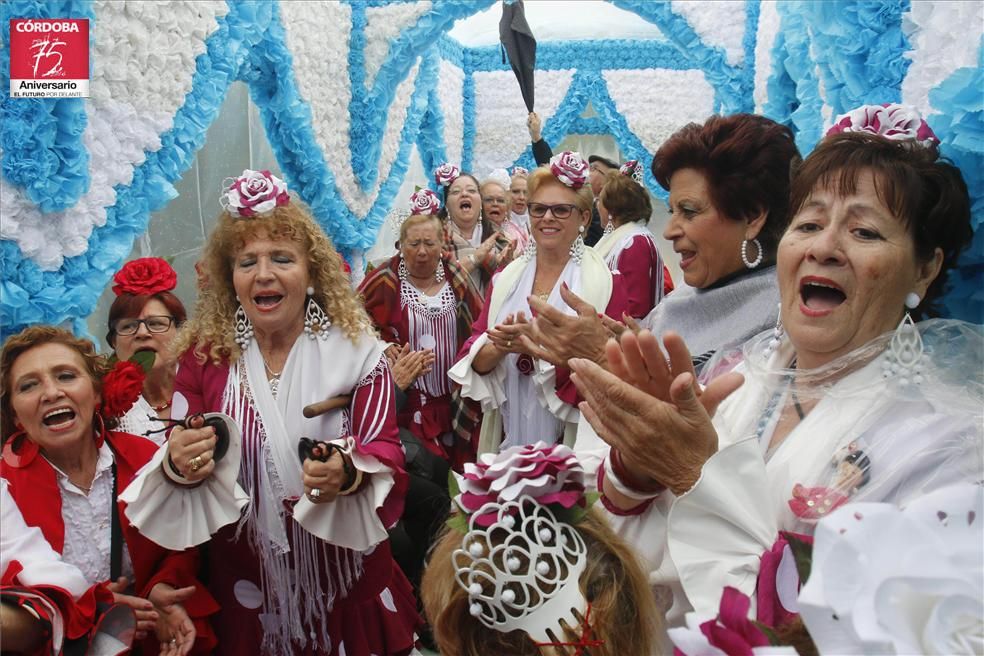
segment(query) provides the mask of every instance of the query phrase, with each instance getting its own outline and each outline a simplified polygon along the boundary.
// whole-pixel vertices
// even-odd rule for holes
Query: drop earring
[[[331,322],[327,315],[318,303],[314,300],[314,288],[309,286],[307,290],[308,299],[306,307],[304,323],[304,331],[312,339],[319,338],[317,339],[326,340],[328,336],[328,330],[331,326]]]
[[[885,352],[885,358],[883,362],[883,378],[895,378],[901,386],[906,386],[911,382],[918,385],[923,382],[922,369],[925,356],[923,342],[918,329],[908,310],[916,310],[922,299],[914,291],[906,296],[904,303],[907,310],[902,320],[896,329]]]
[[[580,264],[584,254],[585,244],[582,236],[585,229],[583,225],[579,227],[577,236],[570,248],[569,253],[572,259],[578,264]]]
[[[239,346],[242,352],[246,351],[254,335],[253,327],[249,318],[240,302],[234,316],[234,340]]]

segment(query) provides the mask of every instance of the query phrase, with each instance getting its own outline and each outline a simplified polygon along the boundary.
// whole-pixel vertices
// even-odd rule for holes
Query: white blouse
[[[95,476],[88,495],[69,480],[68,476],[52,464],[55,470],[62,500],[62,515],[65,531],[65,539],[62,560],[79,568],[90,583],[110,580],[110,559],[111,555],[113,476],[111,468],[113,464],[113,454],[108,444],[104,443],[99,450]],[[133,584],[133,566],[124,541],[122,553],[122,574]]]

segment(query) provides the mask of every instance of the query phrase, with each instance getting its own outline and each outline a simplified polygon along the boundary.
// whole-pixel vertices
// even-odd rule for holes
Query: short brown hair
[[[791,215],[795,216],[817,188],[829,188],[840,196],[856,193],[858,179],[867,171],[873,175],[875,189],[879,199],[906,228],[913,241],[917,258],[924,262],[932,258],[937,247],[943,251],[943,261],[939,275],[930,285],[918,309],[918,316],[938,314],[935,302],[943,292],[948,271],[956,264],[960,254],[970,243],[973,237],[968,189],[958,168],[945,160],[940,160],[936,146],[927,147],[910,140],[890,140],[870,133],[852,132],[833,135],[824,139],[804,161],[792,183],[790,203]]]
[[[142,312],[146,304],[151,300],[158,300],[165,306],[175,322],[176,327],[180,327],[188,317],[185,307],[178,297],[169,291],[163,291],[152,295],[134,294],[124,292],[117,296],[110,308],[107,321],[109,330],[106,337],[108,344],[115,349],[116,332],[115,327],[116,322],[124,318],[135,318]]]
[[[773,258],[779,240],[789,221],[789,193],[791,173],[800,160],[792,130],[760,115],[737,114],[729,116],[712,116],[702,124],[690,123],[673,134],[656,152],[651,167],[653,175],[664,189],[670,191],[670,180],[676,171],[689,168],[699,171],[706,177],[712,204],[722,215],[732,220],[744,221],[766,212],[766,221],[759,234],[766,259]]]
[[[62,344],[78,352],[83,360],[88,374],[97,392],[101,390],[103,377],[109,369],[108,360],[97,353],[92,341],[77,337],[70,332],[58,327],[43,325],[36,325],[28,327],[7,339],[0,353],[0,415],[0,434],[4,443],[16,430],[10,396],[12,387],[11,374],[13,365],[19,357],[29,350],[49,343]]]
[[[650,220],[653,210],[652,205],[648,192],[630,176],[623,175],[617,170],[611,170],[606,173],[606,181],[599,195],[599,200],[609,212],[623,223],[635,221],[645,223]]]
[[[592,656],[648,656],[655,651],[654,637],[659,627],[654,597],[646,576],[632,549],[612,529],[595,508],[575,525],[588,549],[587,566],[580,580],[581,588],[591,606],[591,624],[594,637],[604,641],[600,647],[591,649]],[[461,545],[463,535],[452,529],[446,529],[435,544],[421,582],[421,599],[441,653],[456,656],[478,656],[501,654],[512,656],[539,656],[540,651],[524,631],[504,633],[490,629],[470,615],[468,593],[456,582],[451,555]]]

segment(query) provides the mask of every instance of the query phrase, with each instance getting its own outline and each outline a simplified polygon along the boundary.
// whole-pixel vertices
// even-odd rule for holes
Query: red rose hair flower
[[[177,276],[172,267],[164,259],[153,257],[135,259],[126,263],[113,277],[114,282],[113,291],[117,296],[126,293],[137,295],[153,295],[161,292],[173,290],[177,283]]]
[[[144,370],[136,363],[121,359],[103,378],[102,385],[102,401],[100,413],[104,419],[115,419],[124,416],[136,402],[140,395],[145,378]]]

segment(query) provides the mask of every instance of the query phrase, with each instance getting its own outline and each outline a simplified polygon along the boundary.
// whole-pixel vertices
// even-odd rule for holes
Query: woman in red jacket
[[[121,362],[108,373],[105,361],[96,354],[92,344],[58,328],[35,325],[8,339],[0,355],[3,374],[0,384],[0,430],[3,436],[3,455],[0,472],[27,525],[39,527],[50,546],[69,563],[79,568],[90,584],[109,581],[118,601],[133,607],[137,617],[137,638],[143,640],[142,653],[172,655],[210,652],[216,641],[206,618],[219,608],[197,579],[198,555],[196,550],[168,551],[140,535],[127,521],[123,513],[125,505],[116,498],[157,449],[149,440],[106,428],[127,410],[142,387],[142,372],[133,363]]]

